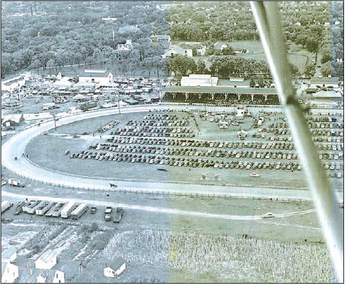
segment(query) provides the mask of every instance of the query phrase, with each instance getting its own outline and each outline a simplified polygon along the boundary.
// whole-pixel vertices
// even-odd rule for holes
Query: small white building
[[[218,77],[212,77],[211,75],[203,74],[191,74],[187,77],[182,77],[181,82],[181,86],[216,86],[218,82]]]
[[[79,76],[79,82],[74,86],[92,85],[107,86],[111,86],[113,81],[113,74],[109,72],[108,74],[106,70],[85,70],[83,74]]]
[[[126,262],[125,260],[121,258],[117,258],[113,263],[112,267],[109,266],[104,268],[104,276],[112,278],[117,276],[121,274],[126,268]]]
[[[51,269],[57,264],[57,253],[53,250],[48,250],[39,257],[35,262],[35,267],[38,269],[42,269],[46,270]]]
[[[19,277],[19,273],[18,266],[17,266],[13,264],[8,261],[2,261],[2,266],[1,264],[2,272],[1,279],[1,283],[14,283],[17,278]]]
[[[133,47],[132,40],[126,40],[126,42],[122,44],[118,44],[117,46],[117,50],[120,51],[128,51],[133,49]]]
[[[57,270],[54,275],[52,283],[65,283],[65,273],[61,271]]]

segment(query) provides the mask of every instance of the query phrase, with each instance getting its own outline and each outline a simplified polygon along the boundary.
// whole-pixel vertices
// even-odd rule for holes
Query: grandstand
[[[259,105],[257,104],[266,105],[276,105],[280,104],[277,92],[275,88],[240,88],[216,86],[205,86],[201,87],[197,86],[167,86],[164,92],[163,101],[170,102],[202,103],[229,104],[240,104]]]

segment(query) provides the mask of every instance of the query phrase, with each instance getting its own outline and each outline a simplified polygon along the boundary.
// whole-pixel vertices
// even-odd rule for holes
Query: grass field
[[[42,135],[35,138],[28,144],[27,149],[31,160],[39,165],[43,165],[48,168],[68,173],[72,173],[80,175],[98,177],[110,177],[114,179],[124,179],[154,181],[177,182],[186,182],[201,183],[201,174],[206,175],[207,179],[206,183],[220,185],[227,183],[238,185],[256,185],[286,187],[306,188],[306,184],[302,172],[297,172],[275,171],[276,175],[272,175],[274,170],[260,169],[260,178],[249,178],[251,171],[235,169],[201,168],[192,168],[167,166],[168,172],[157,171],[159,166],[155,164],[139,163],[130,163],[122,162],[74,159],[70,159],[68,155],[64,155],[67,149],[72,153],[77,153],[83,150],[87,150],[88,146],[98,142],[102,142],[106,139],[101,138],[99,134],[92,135],[97,129],[113,119],[117,119],[122,122],[118,127],[123,127],[128,120],[140,120],[147,113],[137,113],[135,114],[124,114],[113,116],[100,117],[95,119],[85,120],[62,126],[57,128],[57,134],[80,134],[84,132],[89,132],[89,135],[74,138],[57,136],[53,129],[48,135]],[[201,124],[201,130],[195,139],[230,141],[237,140],[238,126],[232,126],[226,130],[220,130],[215,123],[207,121],[199,122]],[[251,118],[247,118],[241,128],[244,130],[251,130],[251,126],[253,122]],[[213,178],[217,173],[219,177],[218,181]],[[249,136],[248,141],[255,140]]]

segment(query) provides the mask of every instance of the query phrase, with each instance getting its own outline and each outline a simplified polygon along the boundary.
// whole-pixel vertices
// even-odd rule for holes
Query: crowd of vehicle
[[[14,207],[14,215],[26,214],[49,217],[61,218],[66,219],[70,218],[73,220],[77,220],[87,213],[94,214],[97,212],[97,207],[91,205],[90,212],[88,204],[83,203],[79,204],[72,201],[66,202],[52,202],[41,200],[30,200],[26,199],[25,201],[21,201],[15,204],[7,200],[3,200],[1,206],[1,213],[4,213],[12,207]],[[116,207],[115,212],[110,206],[105,209],[104,214],[104,218],[106,222],[113,220],[114,223],[119,223],[124,215],[124,209],[120,207]]]

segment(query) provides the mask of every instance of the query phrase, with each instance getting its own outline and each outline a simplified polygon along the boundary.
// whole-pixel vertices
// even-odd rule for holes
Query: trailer
[[[13,203],[7,200],[3,200],[5,201],[2,201],[1,206],[1,213],[3,213],[7,210],[13,206]]]
[[[25,204],[22,209],[24,213],[28,213],[28,211],[32,211],[30,209],[34,207],[40,203],[42,201],[38,200],[31,200]]]
[[[28,209],[27,213],[30,214],[35,214],[36,210],[36,209],[40,209],[42,207],[46,204],[46,201],[40,201],[37,205]]]
[[[56,203],[57,202],[46,202],[46,205],[45,206],[40,208],[41,209],[36,209],[36,215],[40,215],[41,216],[48,212],[49,209],[53,207]]]
[[[68,205],[65,205],[61,211],[61,217],[64,218],[68,218],[70,214],[74,209],[75,207],[75,203],[71,201],[66,204]]]
[[[85,214],[86,211],[87,213],[88,207],[86,204],[80,204],[76,209],[71,212],[71,215],[72,219],[76,220],[80,218],[83,214]]]
[[[67,204],[68,203],[60,203],[58,207],[55,208],[54,212],[52,212],[52,217],[59,217],[61,214],[61,212],[63,209]]]
[[[63,203],[57,203],[51,207],[45,214],[46,217],[51,217],[55,210],[58,209],[59,206],[61,207],[59,208],[63,207],[59,205],[61,204]]]

